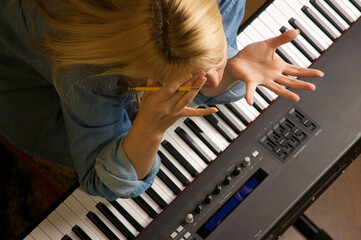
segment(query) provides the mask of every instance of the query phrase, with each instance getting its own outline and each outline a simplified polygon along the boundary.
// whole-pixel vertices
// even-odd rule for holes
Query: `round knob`
[[[228,185],[231,183],[231,176],[226,176],[224,180],[224,182],[227,186]]]
[[[217,185],[215,188],[214,192],[217,194],[220,194],[222,189],[221,185]]]
[[[185,222],[188,223],[192,223],[194,219],[193,214],[190,213],[186,215]]]
[[[196,213],[199,213],[197,214],[201,213],[202,209],[203,209],[203,205],[202,204],[198,204],[195,209]]]
[[[249,166],[251,161],[249,157],[245,157],[243,161],[242,160],[242,165],[247,167],[248,166]]]
[[[208,205],[209,204],[211,203],[213,198],[211,194],[208,194],[205,199],[205,201]]]
[[[240,166],[236,166],[233,171],[234,175],[239,175],[240,174],[242,169],[241,168]]]

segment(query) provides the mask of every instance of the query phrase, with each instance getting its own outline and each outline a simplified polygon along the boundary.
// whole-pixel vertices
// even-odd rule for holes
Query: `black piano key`
[[[146,192],[154,201],[155,203],[156,201],[157,205],[163,209],[168,205],[159,195],[152,187],[149,187],[146,191]]]
[[[163,169],[159,169],[158,173],[157,174],[158,177],[170,188],[175,195],[178,195],[181,191],[181,190],[166,174],[161,170]]]
[[[351,16],[341,7],[337,1],[331,0],[325,0],[332,8],[333,9],[338,13],[349,25],[352,24],[353,20]]]
[[[160,156],[161,160],[161,161],[172,174],[185,186],[186,186],[190,183],[188,179],[184,176],[182,172],[178,170],[168,158],[160,151],[158,151],[158,155]]]
[[[313,61],[316,59],[316,55],[315,57],[312,52],[299,40],[301,39],[296,38],[292,41],[291,41],[292,43],[308,60]],[[283,33],[289,30],[285,27],[283,25],[280,29],[280,32]]]
[[[99,211],[118,229],[127,239],[132,239],[135,237],[117,217],[102,203],[98,203],[96,206]]]
[[[104,233],[110,240],[119,240],[119,239],[104,223],[95,213],[90,211],[86,216],[98,227],[100,231]]]
[[[91,240],[91,238],[77,225],[75,225],[72,229],[73,232],[82,240]]]
[[[306,6],[304,6],[303,5],[302,10],[317,26],[333,41],[335,41],[336,40],[338,36],[331,30],[329,28],[323,21],[324,20],[320,19],[312,9]]]
[[[67,235],[65,235],[60,239],[63,240],[72,240],[72,238]]]
[[[181,164],[189,173],[190,173],[192,177],[196,177],[199,173],[183,156],[179,153],[173,145],[166,140],[165,140],[160,144]]]
[[[272,96],[266,91],[264,89],[257,87],[256,90],[263,99],[265,99],[268,104],[272,102],[273,100]]]
[[[205,133],[194,123],[194,121],[189,118],[187,118],[184,122],[196,135],[196,136],[200,138],[211,151],[217,155],[222,151],[214,141]]]
[[[127,212],[117,201],[110,201],[110,202],[115,209],[133,226],[136,230],[140,232],[141,231],[144,229],[142,225]]]
[[[226,103],[228,104],[224,104],[239,118],[246,126],[250,124],[252,121],[243,110],[236,105],[237,104],[231,103]]]
[[[157,215],[157,213],[143,198],[139,197],[135,197],[131,199],[136,202],[150,217],[154,219]]]
[[[219,122],[211,113],[210,115],[203,116],[222,136],[229,142],[233,141],[233,137],[231,133],[228,130],[223,123]]]
[[[231,120],[232,118],[228,113],[219,108],[215,105],[210,105],[210,107],[214,107],[218,109],[218,112],[216,114],[229,126],[238,134],[240,134],[243,130],[243,128],[239,125],[235,123]]]
[[[326,18],[330,23],[334,25],[336,29],[338,29],[341,33],[346,30],[338,20],[330,13],[328,9],[323,6],[318,0],[310,0],[310,3]]]
[[[257,111],[261,113],[264,109],[258,100],[259,99],[254,98],[254,102],[253,105],[256,109]]]
[[[192,138],[185,130],[180,127],[175,128],[175,132],[189,147],[193,149],[196,154],[207,164],[208,164],[213,160]]]
[[[360,11],[361,11],[361,0],[350,0],[351,3]]]
[[[308,31],[306,27],[305,27],[297,20],[293,18],[292,17],[289,21],[289,22],[294,28],[299,29],[301,34],[319,53],[321,53],[325,50],[324,48],[318,40]]]

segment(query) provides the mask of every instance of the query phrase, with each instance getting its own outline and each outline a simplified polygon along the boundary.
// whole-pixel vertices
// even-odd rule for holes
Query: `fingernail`
[[[326,74],[323,72],[321,72],[321,76],[319,77],[322,77]]]
[[[300,29],[294,29],[298,31],[298,34],[300,34]]]

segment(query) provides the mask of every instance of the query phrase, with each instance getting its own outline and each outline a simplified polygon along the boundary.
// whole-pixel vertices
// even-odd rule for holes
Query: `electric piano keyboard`
[[[240,28],[237,40],[239,50],[251,43],[276,36],[288,29],[299,28],[301,33],[294,41],[278,48],[276,54],[287,62],[304,67],[312,66],[325,72],[324,79],[307,79],[316,84],[316,92],[296,91],[302,99],[296,103],[282,98],[260,85],[255,93],[254,106],[249,106],[244,99],[224,105],[215,105],[220,112],[205,117],[181,119],[167,131],[158,152],[162,161],[160,170],[152,186],[137,198],[121,199],[111,202],[99,197],[88,196],[76,185],[41,222],[24,235],[26,240],[69,239],[177,239],[277,239],[336,178],[361,151],[361,110],[361,98],[359,92],[361,88],[361,22],[357,21],[361,14],[361,0],[270,0]]]

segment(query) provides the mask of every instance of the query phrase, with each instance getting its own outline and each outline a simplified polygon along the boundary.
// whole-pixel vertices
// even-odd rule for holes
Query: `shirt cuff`
[[[103,192],[106,198],[110,200],[113,200],[120,197],[125,198],[134,197],[138,196],[151,186],[160,167],[160,157],[157,155],[150,171],[146,177],[142,180],[138,180],[136,172],[133,166],[129,160],[123,148],[123,143],[124,137],[122,137],[117,141],[113,141],[104,148],[96,160],[95,169],[100,180],[109,190]],[[116,151],[107,151],[110,147],[110,149],[114,148],[113,144],[118,144]],[[113,157],[113,152],[117,155]]]

